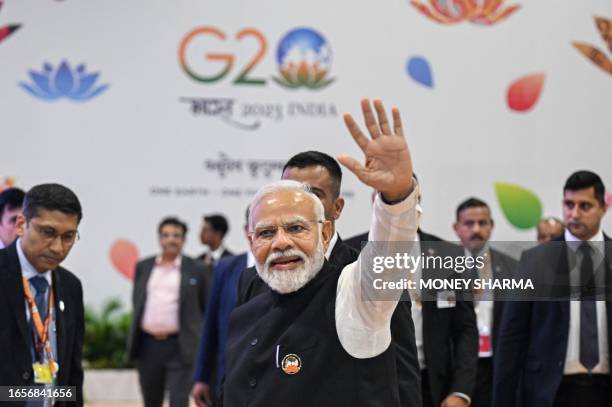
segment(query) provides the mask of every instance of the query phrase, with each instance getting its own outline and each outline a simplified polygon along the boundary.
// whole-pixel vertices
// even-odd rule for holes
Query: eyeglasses
[[[299,220],[297,221],[289,222],[278,225],[266,225],[257,228],[250,234],[256,243],[266,243],[271,241],[277,234],[279,229],[282,229],[285,234],[286,235],[293,239],[305,239],[311,235],[312,228],[310,225],[320,224],[325,223],[321,220],[315,221]]]
[[[184,238],[184,235],[181,233],[167,233],[163,232],[165,233],[160,233],[159,236],[160,238],[165,239],[171,238],[182,239]]]
[[[54,227],[37,225],[36,223],[30,222],[31,225],[42,238],[46,243],[50,243],[54,241],[59,237],[63,245],[71,245],[80,239],[79,231],[70,231],[60,235]]]

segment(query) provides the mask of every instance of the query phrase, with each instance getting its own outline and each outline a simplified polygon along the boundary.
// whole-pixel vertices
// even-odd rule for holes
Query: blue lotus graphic
[[[52,101],[65,97],[74,101],[85,102],[98,96],[110,86],[106,84],[97,87],[94,86],[99,76],[99,72],[88,73],[84,64],[77,65],[76,69],[72,69],[67,61],[63,61],[56,70],[50,63],[43,63],[43,70],[39,72],[30,69],[29,73],[32,83],[30,84],[23,82],[18,83],[22,88],[33,96],[46,101]]]
[[[288,88],[294,88],[305,87],[311,89],[319,89],[330,84],[334,79],[326,78],[331,68],[332,58],[331,47],[325,38],[315,30],[308,28],[297,28],[286,34],[279,43],[276,57],[281,77],[272,77],[279,84]]]

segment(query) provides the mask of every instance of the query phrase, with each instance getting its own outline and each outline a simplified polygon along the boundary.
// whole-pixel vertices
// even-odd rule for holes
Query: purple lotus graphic
[[[74,101],[83,102],[90,100],[98,96],[110,86],[106,84],[96,87],[95,84],[99,76],[99,72],[88,73],[84,64],[80,64],[74,70],[67,61],[63,61],[56,70],[50,63],[44,63],[42,71],[38,72],[31,70],[29,72],[32,83],[30,84],[23,82],[18,83],[22,88],[33,96],[46,101],[53,101],[64,97]]]

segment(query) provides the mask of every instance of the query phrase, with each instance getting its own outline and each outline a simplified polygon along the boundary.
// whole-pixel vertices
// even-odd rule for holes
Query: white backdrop
[[[423,192],[423,229],[451,240],[455,206],[472,194],[488,201],[497,222],[493,237],[498,240],[527,240],[535,238],[534,229],[518,230],[504,217],[495,193],[494,182],[507,182],[527,188],[540,198],[544,215],[561,215],[561,188],[567,176],[576,169],[590,169],[600,174],[610,188],[612,177],[611,119],[612,76],[589,61],[572,46],[574,40],[593,44],[612,58],[593,21],[593,16],[612,18],[612,4],[609,0],[547,1],[505,0],[503,7],[515,4],[522,6],[507,18],[491,26],[463,22],[441,25],[424,16],[406,0],[368,2],[311,0],[305,4],[278,0],[247,1],[175,0],[64,0],[7,0],[0,11],[0,25],[21,24],[20,28],[0,43],[1,178],[11,177],[24,189],[43,182],[60,182],[74,189],[85,207],[80,240],[64,264],[82,278],[87,303],[98,304],[112,295],[128,300],[132,284],[112,264],[108,252],[117,239],[131,240],[142,256],[157,252],[156,225],[164,215],[178,215],[191,225],[186,252],[196,255],[203,250],[197,237],[203,213],[224,212],[232,223],[227,245],[236,252],[247,248],[240,228],[249,196],[259,186],[280,176],[278,165],[297,152],[314,148],[332,154],[359,152],[342,124],[342,112],[359,113],[359,98],[379,96],[400,108]],[[287,32],[305,26],[324,36],[333,56],[328,76],[335,81],[319,89],[286,89],[271,78],[279,75],[277,47]],[[64,97],[54,101],[41,100],[26,92],[18,83],[32,84],[28,71],[42,71],[44,62],[56,69],[66,60],[73,69],[83,62],[88,72],[100,72],[95,86],[109,84],[109,88],[90,100],[77,102]],[[343,186],[348,202],[337,229],[346,238],[368,228],[370,191],[346,171]],[[234,66],[224,78],[212,83],[197,82],[186,74],[179,63],[179,48],[185,36],[198,27],[214,27],[227,35],[225,41],[211,36],[197,36],[186,46],[186,63],[201,75],[212,75],[223,70],[224,62],[205,60],[209,53],[235,54]],[[546,75],[541,96],[530,111],[514,112],[506,104],[506,92],[512,81],[535,72]],[[233,99],[233,120],[246,124],[261,123],[256,130],[244,130],[217,116],[192,113],[192,105],[180,98]],[[249,75],[267,81],[262,85],[242,85],[232,83],[261,47],[253,35],[237,41],[236,32],[251,27],[263,36],[268,48]],[[434,75],[432,89],[416,82],[406,73],[406,61],[415,54],[426,58]],[[280,106],[283,117],[243,117],[246,107]],[[222,176],[217,168],[224,154],[234,166]],[[608,215],[603,228],[612,231],[612,219]]]

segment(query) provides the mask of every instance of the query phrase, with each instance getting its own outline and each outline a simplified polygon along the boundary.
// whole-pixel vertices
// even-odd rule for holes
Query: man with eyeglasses
[[[330,220],[326,220],[323,204],[308,187],[298,181],[282,180],[261,188],[251,202],[249,217],[249,239],[258,274],[270,289],[233,310],[230,320],[226,352],[226,371],[222,394],[223,405],[227,407],[246,406],[400,406],[395,353],[391,345],[391,318],[401,296],[402,290],[387,293],[385,300],[363,296],[361,281],[368,282],[373,276],[367,265],[367,256],[363,253],[358,260],[340,269],[325,260],[325,252],[333,236]],[[349,156],[339,156],[338,160],[351,171],[365,184],[380,191],[372,208],[374,213],[369,237],[375,241],[414,241],[421,212],[417,202],[418,187],[412,177],[412,165],[397,109],[393,109],[393,126],[388,121],[382,103],[378,99],[374,103],[378,121],[368,99],[363,99],[362,108],[371,139],[365,136],[350,115],[344,115],[347,127],[365,155],[365,167]],[[393,278],[407,277],[400,270]]]
[[[183,248],[187,232],[187,225],[177,218],[169,217],[162,220],[158,227],[159,243],[162,251],[160,255],[142,260],[137,264],[133,289],[133,317],[128,346],[129,357],[136,362],[145,407],[161,407],[164,399],[165,389],[169,389],[170,407],[188,407],[192,369],[206,305],[208,289],[205,266],[200,262],[183,254]]]
[[[77,197],[70,189],[58,184],[43,184],[31,188],[24,197],[23,213],[18,215],[16,225],[18,240],[0,252],[0,354],[0,386],[35,386],[53,389],[58,386],[74,386],[74,402],[57,401],[56,406],[83,406],[82,388],[83,376],[81,360],[84,330],[84,314],[82,286],[78,278],[60,265],[69,253],[78,238],[77,229],[82,218],[81,206]],[[25,402],[25,406],[51,406],[54,400],[48,398],[43,400]]]

